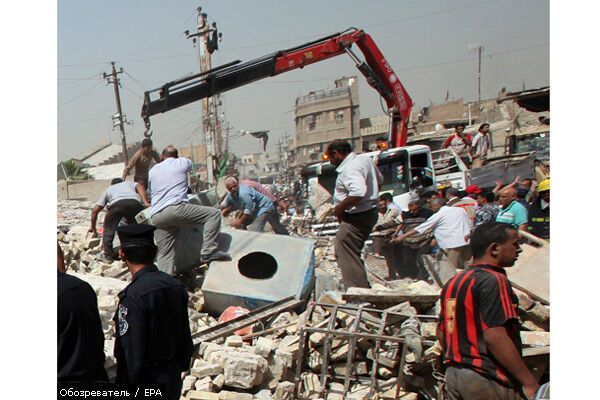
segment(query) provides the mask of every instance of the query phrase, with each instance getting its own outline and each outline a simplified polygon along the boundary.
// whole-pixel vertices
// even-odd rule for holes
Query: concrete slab
[[[307,299],[314,284],[314,243],[310,240],[287,236],[252,232],[223,228],[219,238],[219,249],[231,253],[232,261],[212,262],[209,268],[202,287],[207,313],[219,314],[229,306],[233,305],[242,306],[251,310],[291,296],[301,299]]]

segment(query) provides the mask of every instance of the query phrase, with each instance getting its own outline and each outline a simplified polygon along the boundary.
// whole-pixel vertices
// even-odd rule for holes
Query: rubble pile
[[[199,343],[195,348],[190,368],[184,375],[181,397],[187,399],[353,399],[395,399],[439,398],[439,383],[435,378],[441,370],[441,350],[436,334],[440,287],[435,283],[410,280],[384,281],[378,278],[385,262],[371,256],[366,257],[372,289],[351,288],[346,292],[342,291],[341,275],[333,253],[333,237],[312,237],[315,244],[315,290],[306,310],[287,311],[256,324],[240,336],[233,334],[212,341]],[[113,355],[115,328],[113,318],[118,302],[117,294],[128,284],[131,275],[122,261],[107,263],[95,260],[101,249],[101,239],[89,234],[89,217],[93,202],[64,201],[59,204],[57,239],[64,252],[67,270],[90,283],[98,295],[98,306],[105,336],[105,366],[112,381],[116,375],[116,364]],[[518,294],[520,314],[523,324],[522,339],[525,347],[539,350],[549,346],[549,307],[532,298],[523,291],[514,290]],[[205,312],[203,292],[198,288],[189,288],[189,317],[192,336],[219,324],[218,320]],[[346,374],[349,378],[348,391],[344,387]],[[311,331],[311,329],[328,329],[328,333]],[[396,393],[399,378],[401,382],[397,398]],[[310,230],[301,233],[310,238]],[[358,336],[348,336],[347,332],[355,332]],[[380,322],[388,317],[382,329]],[[325,378],[325,387],[320,386]]]

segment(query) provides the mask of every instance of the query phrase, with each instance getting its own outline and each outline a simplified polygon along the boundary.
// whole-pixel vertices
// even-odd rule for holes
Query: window
[[[344,115],[343,111],[337,111],[335,114],[335,119],[336,123],[343,123],[343,119]]]
[[[433,170],[429,163],[428,157],[427,153],[418,153],[410,155],[410,169],[411,179],[420,182],[423,187],[428,187],[433,185]]]
[[[392,190],[392,195],[395,196],[408,192],[409,188],[409,177],[407,171],[407,163],[406,154],[401,153],[393,159],[387,160],[380,160],[378,167],[384,178],[384,180],[380,188],[380,192]]]

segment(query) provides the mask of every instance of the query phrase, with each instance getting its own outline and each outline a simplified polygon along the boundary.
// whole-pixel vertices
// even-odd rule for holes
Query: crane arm
[[[367,81],[382,97],[387,104],[390,121],[389,139],[394,147],[405,146],[407,137],[407,124],[413,102],[395,73],[370,36],[361,30],[351,29],[348,31],[334,34],[290,49],[279,51],[245,63],[236,61],[202,73],[167,83],[158,89],[145,92],[142,116],[148,128],[150,116],[168,111],[186,104],[240,87],[267,77],[274,76],[346,53],[354,60],[359,70],[365,77]],[[356,44],[364,55],[365,60],[361,61],[351,50],[352,44]],[[152,94],[159,92],[159,99],[151,100]]]

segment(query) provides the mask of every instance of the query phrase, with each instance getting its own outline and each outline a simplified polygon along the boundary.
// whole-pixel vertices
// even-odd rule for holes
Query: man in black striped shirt
[[[522,347],[517,314],[517,299],[503,269],[513,266],[520,252],[518,231],[511,224],[491,222],[477,227],[473,233],[470,244],[474,259],[471,266],[448,281],[442,290],[440,321],[438,327],[438,337],[444,350],[446,368],[446,387],[448,400],[484,399],[489,400],[532,398],[539,385],[525,364],[521,356]]]

